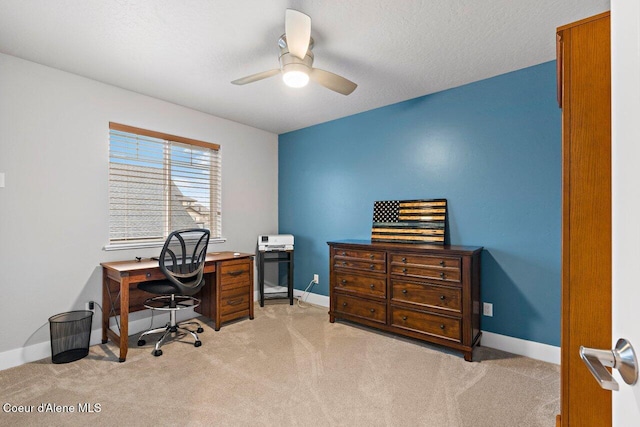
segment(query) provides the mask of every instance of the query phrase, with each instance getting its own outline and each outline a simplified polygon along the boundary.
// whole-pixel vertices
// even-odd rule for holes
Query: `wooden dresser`
[[[473,348],[480,343],[480,260],[482,247],[470,247],[445,245],[374,243],[364,240],[328,241],[330,249],[330,323],[340,318],[383,330],[445,346],[462,352],[466,361],[471,361]]]
[[[217,261],[215,268],[215,282],[204,287],[197,297],[201,299],[201,305],[194,310],[215,321],[215,330],[218,331],[223,323],[243,317],[249,316],[250,320],[254,318],[253,283],[253,254],[241,254],[231,259]]]

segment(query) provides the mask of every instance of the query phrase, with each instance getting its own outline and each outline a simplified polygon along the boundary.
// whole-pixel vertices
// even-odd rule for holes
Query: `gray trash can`
[[[80,359],[88,355],[91,331],[93,311],[79,310],[58,314],[49,318],[50,328],[52,360],[54,364],[69,363]]]

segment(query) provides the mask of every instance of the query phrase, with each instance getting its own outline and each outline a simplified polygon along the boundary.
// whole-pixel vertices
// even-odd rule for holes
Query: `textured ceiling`
[[[237,0],[233,1],[211,0],[0,0],[0,52],[8,54],[279,134],[350,115],[545,62],[555,58],[555,27],[610,9],[608,0],[429,0],[348,0]],[[294,8],[311,16],[315,59],[314,66],[342,75],[358,84],[358,88],[349,96],[340,95],[313,83],[302,89],[287,88],[278,76],[243,86],[231,85],[230,81],[254,73],[278,67],[278,38],[284,31],[285,8]]]

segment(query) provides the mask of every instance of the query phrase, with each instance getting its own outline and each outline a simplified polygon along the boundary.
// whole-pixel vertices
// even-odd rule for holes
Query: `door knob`
[[[618,369],[625,383],[632,385],[636,383],[638,376],[638,367],[637,360],[634,349],[626,339],[619,339],[616,344],[614,350],[604,350],[580,347],[580,356],[596,380],[603,389],[611,390],[615,391],[619,390],[619,385],[604,366]]]

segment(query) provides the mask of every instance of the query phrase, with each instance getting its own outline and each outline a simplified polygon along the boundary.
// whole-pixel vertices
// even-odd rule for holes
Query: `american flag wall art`
[[[375,242],[420,243],[445,244],[445,229],[447,210],[447,199],[430,199],[428,200],[404,200],[378,201],[374,202],[373,223],[372,227],[371,240]]]

